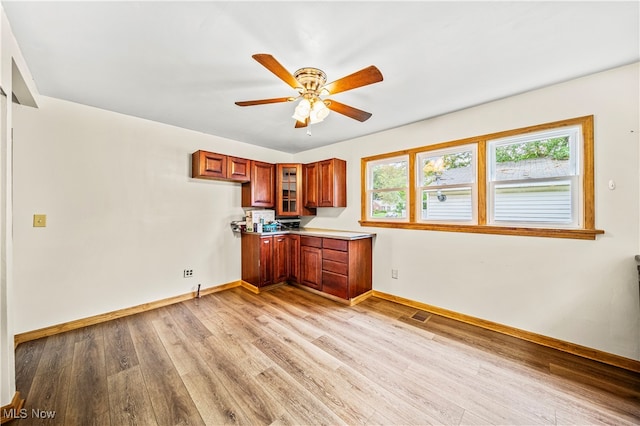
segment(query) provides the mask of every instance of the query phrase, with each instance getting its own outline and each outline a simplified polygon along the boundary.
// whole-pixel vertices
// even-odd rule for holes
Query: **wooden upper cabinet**
[[[251,161],[247,159],[235,157],[227,156],[227,179],[244,182],[250,181],[251,173]]]
[[[222,180],[231,180],[243,182],[248,182],[250,179],[250,160],[236,157],[233,157],[222,154],[200,150],[192,153],[192,177],[196,178]]]
[[[346,207],[346,161],[334,158],[304,165],[305,187],[304,205],[309,208],[322,207]]]
[[[296,163],[280,163],[276,165],[276,216],[301,216],[316,215],[315,210],[311,210],[305,207],[303,197],[304,190],[303,181],[303,169],[302,164]]]
[[[318,207],[318,162],[303,165],[304,181],[304,191],[303,198],[304,206],[308,208],[314,208]]]
[[[225,155],[200,150],[193,153],[192,156],[192,177],[195,178],[222,179],[226,179],[227,167],[227,156]]]
[[[267,163],[256,161],[251,161],[250,173],[251,181],[242,184],[242,207],[260,207],[273,208],[275,205],[275,199],[274,195],[275,187],[275,164]]]

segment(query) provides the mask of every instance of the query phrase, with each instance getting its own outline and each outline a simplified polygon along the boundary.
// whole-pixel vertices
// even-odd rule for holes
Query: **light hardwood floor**
[[[372,297],[351,308],[287,285],[259,295],[236,288],[152,311],[21,344],[16,350],[17,388],[26,398],[26,416],[14,424],[113,425],[243,424],[250,425],[381,424],[385,425],[460,424],[476,425],[599,424],[622,425],[640,424],[640,375],[597,363]],[[31,410],[55,411],[54,419],[37,419]]]

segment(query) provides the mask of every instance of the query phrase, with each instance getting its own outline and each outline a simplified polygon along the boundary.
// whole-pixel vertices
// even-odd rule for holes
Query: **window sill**
[[[432,224],[382,221],[373,221],[359,220],[360,226],[373,227],[407,229],[432,231],[455,232],[506,235],[541,237],[574,239],[591,240],[595,240],[597,235],[604,234],[605,230],[589,229],[572,229],[530,228],[477,225]]]

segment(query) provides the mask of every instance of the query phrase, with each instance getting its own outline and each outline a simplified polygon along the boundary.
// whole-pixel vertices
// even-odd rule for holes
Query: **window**
[[[424,221],[458,222],[477,223],[474,206],[476,197],[476,145],[465,145],[460,147],[417,153],[417,167],[418,197],[421,201],[419,209],[419,220]]]
[[[362,159],[363,180],[361,225],[431,230],[585,239],[593,239],[604,231],[595,229],[593,142],[593,116],[582,117],[422,147]]]
[[[367,166],[367,216],[374,220],[406,220],[407,218],[409,172],[409,160],[407,155],[398,157],[369,162]]]
[[[575,228],[580,227],[579,210],[581,194],[579,176],[580,140],[579,127],[574,126],[565,128],[488,141],[488,190],[489,224],[519,224],[525,226],[549,226]]]

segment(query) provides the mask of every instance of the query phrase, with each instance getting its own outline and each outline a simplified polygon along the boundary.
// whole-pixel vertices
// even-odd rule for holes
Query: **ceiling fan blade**
[[[368,67],[323,86],[331,95],[353,89],[375,83],[382,81],[383,77],[381,73],[377,67],[372,65]]]
[[[278,62],[272,55],[266,54],[253,54],[252,57],[270,71],[294,89],[301,88],[300,84],[291,73]]]
[[[372,114],[368,112],[346,105],[333,100],[327,100],[326,104],[329,109],[336,112],[344,115],[353,119],[363,122],[370,118]]]
[[[297,120],[296,120],[295,124],[295,128],[303,128],[308,126],[309,118],[306,118],[305,122],[304,123]]]
[[[282,97],[280,98],[275,98],[258,100],[244,101],[239,101],[235,102],[236,105],[241,106],[249,106],[267,104],[273,103],[286,102],[295,100],[295,98],[289,97]]]

